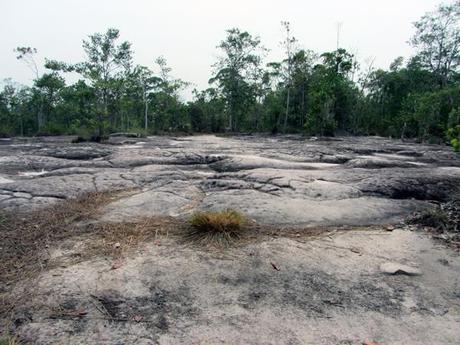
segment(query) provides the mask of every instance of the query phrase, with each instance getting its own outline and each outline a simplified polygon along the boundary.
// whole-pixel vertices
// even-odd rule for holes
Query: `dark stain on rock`
[[[243,284],[245,293],[239,296],[238,302],[243,307],[247,309],[263,308],[264,304],[284,306],[289,305],[307,316],[320,317],[327,317],[328,310],[341,308],[348,311],[352,310],[363,311],[374,311],[389,315],[398,314],[401,310],[401,302],[403,298],[403,291],[389,287],[384,287],[375,277],[364,277],[358,281],[350,281],[318,271],[289,270],[277,272],[275,277],[273,273],[259,272],[255,274],[240,276],[227,283],[242,286]]]

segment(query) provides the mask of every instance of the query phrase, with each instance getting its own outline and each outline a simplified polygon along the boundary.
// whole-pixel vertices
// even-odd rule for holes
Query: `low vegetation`
[[[100,256],[113,260],[112,269],[118,268],[124,256],[137,247],[141,243],[151,241],[155,242],[159,236],[166,236],[182,229],[180,222],[169,217],[153,217],[139,220],[135,222],[106,223],[94,222],[103,207],[130,191],[117,192],[91,193],[78,198],[66,200],[55,205],[38,210],[28,214],[19,214],[5,213],[0,215],[0,318],[8,319],[12,311],[25,303],[33,291],[18,292],[18,297],[12,298],[10,293],[15,287],[17,282],[22,281],[26,282],[36,277],[40,272],[54,268],[63,264],[62,259],[54,258],[52,254],[55,250],[62,250],[65,255],[65,265],[74,264]],[[14,338],[5,338],[5,344],[16,344]]]
[[[427,210],[419,213],[410,219],[410,223],[443,231],[448,228],[449,219],[447,213],[442,210],[442,209],[437,207],[437,208]]]
[[[449,141],[450,139],[450,144],[454,147],[455,151],[460,152],[460,125],[456,125],[455,127],[449,129],[447,133],[448,137]]]
[[[0,338],[0,345],[19,345],[19,342],[15,339],[17,338],[11,337],[3,337],[5,338]]]
[[[49,207],[43,208],[28,214],[21,215],[8,213],[0,214],[0,284],[10,284],[33,275],[53,265],[50,259],[50,250],[54,249],[68,241],[75,239],[82,245],[75,258],[77,261],[86,259],[100,255],[114,258],[118,258],[131,249],[136,247],[140,243],[155,239],[160,235],[167,235],[181,229],[179,221],[168,217],[155,217],[140,219],[135,222],[103,223],[94,221],[104,206],[130,191],[116,192],[90,193],[75,199],[70,199]]]
[[[455,247],[460,248],[460,200],[454,200],[449,202],[444,203],[433,209],[426,210],[419,213],[410,218],[408,223],[429,229],[435,236],[435,237],[440,239]]]
[[[53,206],[38,210],[29,214],[17,214],[5,213],[0,215],[0,241],[1,245],[0,256],[0,285],[16,281],[19,275],[23,276],[41,269],[47,265],[48,258],[43,256],[49,246],[64,239],[92,230],[88,227],[76,225],[80,221],[85,221],[95,216],[100,208],[115,198],[115,193],[90,193],[79,198],[67,200]]]
[[[196,242],[207,245],[213,245],[226,246],[241,238],[245,230],[247,223],[246,218],[240,213],[234,210],[227,210],[223,211],[215,212],[210,211],[204,212],[199,212],[192,215],[189,221],[190,227],[188,231],[188,238]]]

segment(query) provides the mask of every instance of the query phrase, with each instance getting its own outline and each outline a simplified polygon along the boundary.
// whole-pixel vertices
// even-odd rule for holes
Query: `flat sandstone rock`
[[[147,137],[132,143],[119,136],[118,145],[90,144],[72,144],[64,138],[33,139],[25,144],[13,139],[0,143],[0,209],[20,214],[90,192],[123,191],[94,219],[77,223],[87,232],[46,245],[38,254],[40,269],[25,279],[0,287],[2,300],[16,305],[1,316],[0,324],[26,344],[48,345],[73,344],[102,345],[125,344],[237,344],[272,345],[317,344],[330,345],[360,344],[369,339],[379,344],[408,344],[413,345],[458,344],[460,313],[459,295],[460,259],[458,253],[435,242],[423,233],[401,230],[391,224],[399,222],[416,210],[432,207],[432,201],[441,202],[460,197],[460,158],[449,147],[408,143],[380,138],[345,138],[309,140],[299,136],[246,136],[236,137],[195,136],[191,137]],[[169,216],[186,219],[197,210],[220,210],[235,208],[260,224],[256,233],[226,249],[215,250],[187,241],[178,225],[172,234],[147,230],[155,239],[147,237],[141,222],[133,226],[110,222],[135,221],[144,217]],[[103,236],[92,228],[99,221],[109,232]]]
[[[0,146],[0,209],[25,212],[89,192],[130,189],[138,191],[107,206],[102,219],[106,221],[131,221],[144,217],[170,215],[184,217],[198,210],[236,208],[262,224],[310,226],[353,225],[372,225],[399,222],[412,212],[429,207],[432,200],[443,201],[460,194],[460,158],[448,147],[408,143],[380,138],[338,138],[332,141],[312,140],[300,137],[266,136],[219,137],[210,135],[179,138],[169,137],[145,137],[134,145],[71,144],[57,138],[38,141],[31,140],[26,144],[7,141]]]

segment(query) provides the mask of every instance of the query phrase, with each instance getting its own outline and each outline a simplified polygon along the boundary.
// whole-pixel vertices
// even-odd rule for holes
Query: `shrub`
[[[234,210],[224,210],[226,211],[214,212],[203,212],[195,213],[189,220],[190,227],[189,232],[189,237],[196,241],[208,244],[220,244],[227,245],[241,237],[246,223],[245,217],[240,213]]]
[[[447,132],[448,139],[450,140],[450,144],[454,147],[455,151],[459,152],[460,150],[460,125],[458,125],[454,127],[449,129]]]
[[[423,226],[430,227],[436,229],[441,230],[445,229],[449,221],[448,216],[441,208],[436,208],[432,209],[426,210],[416,215],[411,219],[409,223],[416,224]]]

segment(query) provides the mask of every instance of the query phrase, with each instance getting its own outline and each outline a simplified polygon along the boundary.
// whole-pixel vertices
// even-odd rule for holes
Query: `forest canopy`
[[[146,134],[159,134],[169,132],[204,133],[239,132],[302,133],[321,136],[344,135],[377,135],[401,138],[415,138],[431,142],[448,142],[460,151],[460,0],[449,4],[443,4],[414,23],[415,32],[409,41],[415,52],[410,58],[395,57],[388,69],[375,69],[371,62],[360,64],[351,52],[338,46],[335,51],[317,52],[300,48],[288,22],[281,23],[285,36],[282,43],[285,57],[280,61],[266,62],[266,48],[259,37],[238,28],[229,29],[217,46],[219,57],[214,65],[207,90],[193,90],[193,101],[184,102],[180,96],[181,91],[190,84],[174,77],[165,57],[155,58],[156,71],[134,63],[131,42],[121,41],[119,30],[112,28],[103,33],[96,33],[83,40],[82,48],[87,58],[75,65],[52,59],[46,59],[46,72],[40,73],[36,61],[37,48],[31,47],[19,47],[14,50],[18,60],[30,69],[34,76],[33,86],[23,86],[6,79],[0,92],[0,136],[18,136],[73,134],[83,137],[103,137],[112,132],[136,132]],[[67,83],[65,77],[68,72],[76,73],[79,77],[75,83]]]

